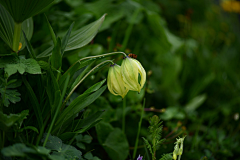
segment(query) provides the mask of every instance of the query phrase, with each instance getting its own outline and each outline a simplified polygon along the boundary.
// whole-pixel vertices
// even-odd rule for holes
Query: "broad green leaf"
[[[19,56],[19,59],[15,61],[15,64],[14,62],[9,64],[5,64],[4,69],[5,71],[8,75],[8,77],[16,73],[16,72],[20,72],[18,73],[22,74],[26,72],[32,74],[41,74],[41,69],[39,65],[36,60],[30,58],[26,60],[24,56]]]
[[[118,128],[113,128],[109,123],[101,122],[96,127],[98,138],[99,141],[106,151],[111,159],[125,160],[126,159],[128,155],[129,147],[128,142],[125,136],[122,131]]]
[[[24,119],[26,119],[26,115],[27,116],[29,112],[28,110],[25,110],[20,113],[18,114],[13,114],[7,115],[2,112],[0,112],[0,130],[6,131],[11,127],[17,125],[15,126],[20,127]]]
[[[99,157],[93,156],[91,152],[89,152],[85,154],[84,157],[85,158],[88,160],[102,160],[98,158]]]
[[[14,25],[14,21],[11,16],[5,8],[0,4],[0,36],[6,44],[8,44],[9,47],[12,48],[13,42]],[[33,22],[32,18],[30,18],[26,20],[22,23],[22,29],[25,33],[26,34],[26,38],[30,41],[31,38],[33,33]],[[22,43],[22,47],[21,50],[24,49],[24,48],[26,44],[24,39],[23,34],[21,34],[20,41]]]
[[[75,138],[77,142],[77,144],[80,143],[87,143],[87,144],[91,143],[91,142],[93,138],[92,137],[88,135],[84,135],[84,136],[81,134],[79,134],[79,135],[75,137]]]
[[[61,139],[55,136],[49,135],[48,140],[45,147],[48,149],[56,151],[61,151],[62,149],[62,144],[63,144]],[[43,139],[41,140],[42,142],[43,143],[45,139],[47,134],[46,133],[43,135]]]
[[[6,147],[1,150],[2,154],[7,157],[27,157],[31,159],[46,159],[48,156],[50,152],[51,151],[41,146],[31,148],[26,146],[26,145],[21,143],[17,143],[11,146]]]
[[[10,103],[10,102],[15,104],[15,103],[20,101],[22,99],[20,98],[21,94],[16,90],[10,90],[6,89],[5,91],[5,88],[0,88],[0,92],[3,103],[5,107],[8,107]]]
[[[13,156],[24,157],[25,155],[26,154],[22,151],[25,150],[27,148],[25,144],[20,143],[16,143],[18,144],[14,144],[13,146],[6,147],[1,150],[2,154],[7,157]]]
[[[108,154],[111,159],[125,160],[127,158],[129,150],[129,147],[128,142],[125,135],[123,133],[119,128],[115,128],[108,136],[105,142],[102,144],[104,148]]]
[[[186,105],[184,109],[185,109],[186,112],[190,112],[194,111],[204,103],[207,97],[204,93],[203,95],[200,95],[194,98]]]
[[[0,0],[0,3],[6,8],[13,18],[15,22],[20,23],[29,18],[35,15],[41,11],[51,3],[55,0],[33,0],[35,1],[29,0]]]
[[[180,110],[178,107],[170,107],[166,108],[166,110],[161,116],[160,114],[160,118],[166,121],[167,121],[174,118],[179,119],[184,119],[185,117],[184,113],[181,111]]]
[[[63,144],[62,145],[61,150],[59,152],[55,152],[55,151],[51,154],[54,155],[59,155],[63,157],[67,160],[81,159],[82,153],[82,152],[78,150],[74,147],[69,145]]]
[[[100,123],[96,125],[96,130],[98,137],[98,142],[99,140],[100,144],[104,144],[104,143],[106,140],[108,136],[114,129],[111,125],[110,123],[102,122],[100,122]]]
[[[65,51],[68,51],[80,48],[88,44],[96,35],[98,31],[101,26],[102,22],[104,21],[105,15],[105,13],[101,18],[96,21],[89,24],[81,28],[80,29],[73,32],[72,32],[67,44]],[[51,51],[53,47],[50,47],[45,51],[37,56],[37,58],[47,57],[51,55],[52,54]]]
[[[0,86],[0,93],[2,100],[3,103],[5,107],[8,107],[10,103],[10,102],[15,103],[20,101],[21,100],[20,95],[21,95],[17,90],[13,90],[11,89],[16,88],[20,86],[21,86],[22,82],[22,80],[13,79],[7,82],[1,83]]]

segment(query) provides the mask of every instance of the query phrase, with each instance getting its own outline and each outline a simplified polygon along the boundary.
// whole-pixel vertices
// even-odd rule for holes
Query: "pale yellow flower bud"
[[[115,64],[111,65],[109,70],[108,72],[107,85],[110,92],[115,95],[119,95],[123,98],[124,98],[129,90],[125,87],[125,86],[120,73],[120,68],[122,67],[118,66],[120,65]]]
[[[140,91],[143,87],[146,81],[146,73],[140,62],[135,59],[131,58],[127,56],[123,61],[121,67],[121,72],[122,78],[125,84],[126,88],[133,91],[137,91],[140,92]],[[140,78],[140,82],[139,79],[139,77]],[[140,74],[140,77],[139,76]]]

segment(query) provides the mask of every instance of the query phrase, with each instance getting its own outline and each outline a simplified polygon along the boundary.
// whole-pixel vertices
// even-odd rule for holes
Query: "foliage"
[[[77,158],[93,160],[104,159],[136,159],[133,154],[143,156],[145,160],[150,160],[152,155],[160,159],[171,159],[173,150],[175,138],[186,134],[182,159],[236,159],[240,156],[239,139],[239,86],[240,78],[238,74],[240,33],[239,29],[239,14],[238,1],[178,0],[167,1],[163,0],[125,0],[116,1],[112,0],[90,1],[79,0],[31,1],[0,0],[0,101],[0,158],[23,159],[72,159]],[[119,96],[115,96],[108,92],[105,85],[108,74],[109,65],[113,59],[116,64],[120,65],[123,57],[116,54],[106,54],[118,51],[137,54],[137,59],[146,71],[146,83],[140,93],[129,91],[125,97],[126,101],[126,109],[122,109],[123,99]],[[148,121],[154,114],[161,119],[163,123],[149,123],[152,127],[148,128]],[[125,132],[121,132],[123,114],[125,117]],[[145,97],[146,101],[144,111],[142,102]],[[134,146],[139,134],[138,145]],[[139,128],[139,119],[143,120]],[[51,146],[49,141],[55,144]],[[157,150],[160,144],[161,149]]]

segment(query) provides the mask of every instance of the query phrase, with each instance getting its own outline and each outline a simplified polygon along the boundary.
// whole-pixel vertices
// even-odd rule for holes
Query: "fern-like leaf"
[[[161,159],[158,160],[172,160],[172,153],[167,153],[169,154],[163,154],[161,158]]]
[[[147,140],[143,137],[142,137],[147,147],[152,155],[154,154],[151,146],[148,141],[149,140]]]

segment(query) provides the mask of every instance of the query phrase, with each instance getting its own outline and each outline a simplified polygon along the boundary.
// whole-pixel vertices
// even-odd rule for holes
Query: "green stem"
[[[123,54],[126,58],[127,55],[123,52],[110,52],[112,53],[101,54],[103,55],[92,56],[86,57],[79,60],[76,62],[81,62],[81,61],[89,59],[100,58],[106,56],[117,54]]]
[[[178,158],[178,160],[182,159],[181,158],[181,155],[179,155]]]
[[[59,103],[56,111],[54,115],[53,119],[51,123],[46,137],[43,144],[43,146],[44,148],[46,144],[48,139],[49,135],[51,132],[53,125],[54,124],[57,117],[59,111],[61,107],[61,102],[62,102],[66,92],[67,88],[70,78],[70,74],[68,74],[68,75],[65,82],[63,90],[61,96],[61,100],[60,98]]]
[[[138,8],[133,14],[132,19],[131,17],[131,22],[128,27],[125,33],[124,40],[123,41],[121,50],[125,51],[124,50],[126,49],[129,39],[129,38],[131,34],[134,23],[134,21],[137,17],[138,13],[142,10],[142,8]]]
[[[88,75],[92,73],[93,71],[103,64],[107,62],[112,62],[110,63],[114,64],[114,62],[110,60],[105,60],[107,61],[104,61],[97,65],[86,74],[74,87],[70,92],[62,105],[61,109],[63,106],[64,106],[74,91],[83,81],[84,80],[86,79]]]
[[[125,133],[125,114],[126,102],[126,98],[123,98],[123,105],[122,118],[122,132]]]
[[[20,39],[21,33],[21,27],[22,23],[16,23],[15,21],[14,29],[13,42],[13,46],[12,47],[13,51],[17,53],[18,52]]]
[[[135,144],[133,155],[133,159],[135,159],[137,151],[138,145],[139,136],[141,128],[142,120],[143,115],[145,106],[145,100],[144,98],[143,105],[141,115],[140,120],[138,124],[138,130],[136,139]]]

